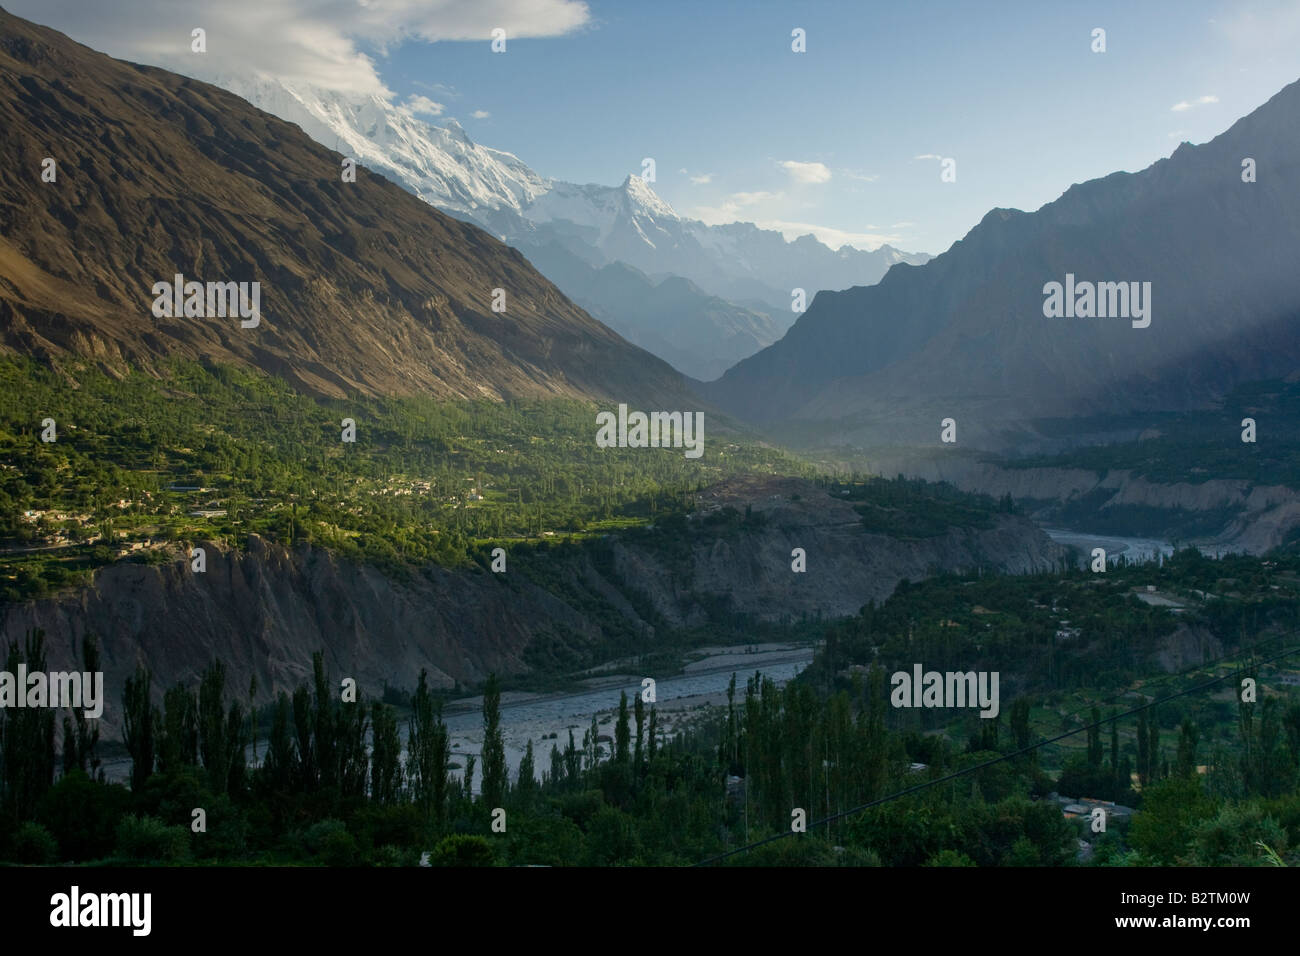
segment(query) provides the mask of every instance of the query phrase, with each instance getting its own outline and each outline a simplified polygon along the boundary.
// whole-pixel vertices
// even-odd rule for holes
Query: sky
[[[1007,0],[848,2],[557,0],[3,0],[6,9],[113,55],[194,75],[259,72],[409,104],[435,125],[455,117],[475,141],[514,153],[545,177],[614,185],[655,159],[654,190],[680,213],[712,223],[750,221],[793,237],[810,232],[834,248],[845,242],[867,250],[886,242],[907,251],[942,252],[997,206],[1035,210],[1077,183],[1119,170],[1136,171],[1171,153],[1181,141],[1206,142],[1300,76],[1300,0],[1156,0],[1084,3]],[[207,30],[207,53],[190,52],[191,27]],[[492,28],[505,29],[505,52],[491,51]],[[794,29],[804,30],[806,52],[792,51]],[[955,181],[941,180],[945,157],[954,160]],[[1094,52],[1095,29],[1105,30],[1105,52]]]

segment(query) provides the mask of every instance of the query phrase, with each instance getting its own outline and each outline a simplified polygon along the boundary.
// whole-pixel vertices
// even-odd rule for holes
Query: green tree
[[[0,752],[4,755],[3,778],[6,794],[16,822],[31,819],[40,799],[53,783],[55,768],[55,713],[51,707],[0,708]],[[11,641],[5,671],[15,674],[24,663],[29,674],[47,671],[43,631],[39,629],[26,633],[23,650]],[[26,694],[28,689],[20,686],[17,693]]]
[[[429,688],[427,671],[422,670],[416,690],[412,698],[412,711],[409,723],[407,770],[414,802],[424,810],[426,819],[431,815],[441,820],[446,808],[448,783],[449,743],[446,728],[441,719],[440,705],[435,703]]]
[[[399,801],[402,785],[402,768],[400,760],[400,742],[396,717],[391,709],[380,700],[372,703],[372,746],[370,779],[372,800],[379,805],[389,805]]]
[[[151,705],[151,672],[139,664],[134,674],[126,679],[123,696],[123,734],[124,742],[132,761],[131,788],[138,793],[154,770],[155,758],[155,732],[158,722],[157,709]]]
[[[500,684],[494,672],[489,677],[485,687],[483,703],[484,727],[484,741],[482,749],[482,773],[481,792],[484,803],[490,808],[502,807],[507,783],[507,769],[503,737],[500,727]]]
[[[634,693],[635,742],[633,763],[639,774],[643,763],[643,746],[645,713],[644,702],[640,693]]]
[[[630,758],[630,733],[628,704],[626,693],[621,691],[615,731],[615,761],[621,765],[626,765]]]
[[[1196,753],[1199,736],[1199,731],[1195,723],[1188,718],[1181,723],[1176,762],[1176,771],[1179,775],[1188,776],[1196,773]]]
[[[100,735],[98,719],[91,719],[86,716],[83,708],[73,708],[72,718],[65,717],[63,721],[63,769],[66,774],[77,768],[92,777],[99,776],[100,761],[96,753]],[[101,668],[97,638],[89,634],[84,638],[82,653],[83,673],[90,675],[92,681]]]
[[[1197,828],[1216,814],[1217,806],[1204,794],[1198,777],[1172,777],[1153,783],[1143,791],[1142,810],[1134,818],[1129,830],[1129,841],[1152,863],[1159,865],[1177,865],[1185,855]]]
[[[535,802],[537,787],[534,751],[532,740],[527,741],[525,752],[520,763],[516,787],[516,803],[525,810],[530,810]]]

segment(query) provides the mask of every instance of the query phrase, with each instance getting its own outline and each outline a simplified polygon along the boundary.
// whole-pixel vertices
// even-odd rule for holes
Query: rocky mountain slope
[[[792,323],[791,289],[840,289],[877,282],[895,263],[920,264],[930,256],[903,252],[886,245],[870,252],[846,246],[835,251],[808,234],[790,243],[780,233],[744,223],[713,226],[677,213],[641,175],[627,175],[620,185],[578,184],[544,178],[512,154],[474,143],[455,119],[426,121],[407,107],[378,97],[349,95],[265,77],[217,75],[210,78],[264,110],[300,126],[312,138],[386,176],[443,211],[479,224],[524,253],[572,299],[583,298],[581,285],[570,282],[571,271],[548,271],[549,260],[533,255],[556,244],[595,270],[611,264],[628,265],[654,278],[683,277],[703,290],[681,313],[658,310],[647,314],[642,299],[621,286],[600,286],[584,300],[601,316],[624,316],[621,327],[637,330],[630,337],[691,376],[709,378],[771,341],[764,326],[775,323],[778,335]],[[698,344],[687,353],[658,349],[688,317]],[[723,316],[708,298],[726,299]]]
[[[892,269],[877,286],[820,294],[782,340],[734,367],[708,391],[720,404],[753,421],[834,423],[844,442],[937,444],[941,418],[954,417],[959,423],[958,441],[998,447],[1012,431],[1040,417],[1204,407],[1239,382],[1286,375],[1300,365],[1300,274],[1294,259],[1300,244],[1300,84],[1296,82],[1206,145],[1181,144],[1173,155],[1136,174],[1118,173],[1073,187],[1035,213],[996,208],[949,251],[922,266]],[[1135,328],[1136,316],[1049,318],[1044,312],[1047,283],[1067,283],[1067,275],[1084,282],[1150,283],[1150,325]],[[1256,182],[1243,182],[1243,161],[1255,163]]]
[[[628,343],[575,306],[516,252],[474,226],[446,216],[384,178],[359,169],[353,182],[345,181],[339,159],[293,126],[212,85],[110,58],[0,11],[0,145],[13,173],[0,180],[0,348],[53,360],[70,353],[116,367],[127,361],[154,368],[171,355],[259,366],[316,395],[427,393],[439,397],[594,396],[682,401],[684,381],[667,365]],[[239,317],[156,317],[154,285],[179,275],[194,282],[260,284],[260,320],[247,328]]]

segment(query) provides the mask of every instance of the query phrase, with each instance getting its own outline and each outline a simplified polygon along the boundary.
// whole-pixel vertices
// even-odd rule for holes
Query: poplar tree
[[[139,792],[148,778],[154,772],[155,752],[155,731],[157,723],[157,710],[151,706],[150,696],[151,672],[141,665],[137,665],[136,673],[125,681],[123,696],[123,739],[132,760],[131,779],[131,790]]]
[[[634,752],[634,766],[639,774],[643,761],[643,744],[645,713],[644,703],[641,694],[637,693],[634,697],[634,714],[636,733]]]
[[[1087,758],[1089,767],[1094,770],[1100,769],[1103,755],[1100,726],[1101,717],[1099,707],[1093,706],[1090,712],[1090,724],[1087,731]]]
[[[194,694],[178,682],[164,694],[163,708],[158,736],[158,772],[163,773],[171,772],[184,766],[197,766],[199,749],[198,710]]]
[[[3,739],[2,749],[5,755],[4,776],[8,796],[19,820],[30,819],[40,798],[53,783],[55,768],[55,714],[52,707],[25,707],[20,709],[0,709],[0,735]],[[26,633],[24,650],[20,650],[15,642],[10,644],[6,671],[15,675],[20,664],[26,663],[28,673],[45,672],[44,632],[39,629]],[[18,687],[16,693],[27,694],[27,687]]]
[[[65,775],[73,769],[79,769],[93,778],[103,776],[99,771],[100,763],[96,750],[100,736],[98,719],[91,719],[86,716],[83,708],[73,708],[72,718],[65,717],[63,721],[63,767]],[[82,654],[83,660],[83,671],[93,681],[95,674],[101,670],[98,643],[94,635],[87,634],[83,642]]]
[[[288,694],[281,690],[276,701],[273,716],[273,720],[262,770],[263,776],[273,791],[279,793],[288,793],[292,789],[297,775],[292,741],[289,728],[291,717],[291,704]]]
[[[533,744],[531,738],[527,743],[525,752],[521,760],[516,786],[516,798],[519,806],[529,810],[534,802],[536,791],[535,764]]]
[[[431,814],[441,821],[446,805],[448,782],[449,743],[446,728],[442,722],[440,704],[436,704],[428,687],[427,670],[422,670],[412,702],[412,714],[409,723],[407,773],[415,803],[424,809],[426,818]]]
[[[500,684],[494,672],[489,677],[485,687],[483,704],[484,726],[484,741],[482,749],[482,775],[481,792],[483,800],[490,809],[502,806],[507,780],[507,769],[502,732],[500,728]]]
[[[550,783],[553,787],[562,788],[565,784],[565,773],[563,759],[557,744],[552,743],[550,757]]]
[[[580,762],[582,753],[577,749],[572,728],[570,728],[568,744],[564,754],[565,775],[566,787],[570,789],[577,789],[581,772]]]
[[[199,749],[209,781],[209,788],[215,793],[226,793],[231,757],[230,750],[232,742],[227,738],[223,696],[225,677],[224,665],[219,659],[213,661],[203,675],[199,692]]]
[[[1176,762],[1176,772],[1181,776],[1190,776],[1196,773],[1196,752],[1199,734],[1197,726],[1188,718],[1184,718],[1180,730]]]
[[[624,765],[629,761],[630,739],[629,714],[626,693],[621,691],[615,733],[615,760],[619,765]]]
[[[476,759],[473,755],[467,755],[464,773],[462,781],[462,798],[467,802],[473,803],[472,786],[472,778],[473,778]]]
[[[400,742],[396,718],[392,710],[381,701],[375,701],[372,705],[372,722],[373,734],[370,780],[372,801],[380,805],[388,805],[398,802],[402,785],[402,769],[400,761]]]

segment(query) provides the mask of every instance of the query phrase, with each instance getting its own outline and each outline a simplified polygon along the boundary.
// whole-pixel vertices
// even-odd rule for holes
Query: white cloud
[[[779,204],[787,198],[783,192],[754,191],[729,194],[719,206],[699,206],[690,210],[690,215],[710,225],[721,225],[739,221],[752,222],[761,228],[780,232],[786,240],[792,240],[810,234],[833,249],[845,245],[868,250],[874,249],[885,243],[897,244],[906,240],[894,232],[855,232],[821,225],[778,218]],[[769,217],[760,217],[764,207],[768,209]],[[868,225],[866,229],[875,230],[875,226]]]
[[[470,114],[473,119],[485,119],[490,117],[490,112],[482,110],[476,110]]]
[[[875,182],[881,177],[877,174],[868,174],[846,169],[838,170],[848,178],[855,180],[867,182]]]
[[[1183,112],[1191,109],[1197,106],[1218,103],[1220,99],[1215,95],[1206,95],[1192,101],[1181,101],[1170,108],[1173,112]]]
[[[785,169],[796,182],[807,184],[818,184],[828,182],[831,178],[831,170],[821,162],[783,161],[777,164]]]
[[[937,154],[929,153],[914,156],[914,160],[942,160],[943,157]]]
[[[713,177],[712,174],[701,174],[688,177],[690,182],[695,185],[703,185],[711,183]]]
[[[409,98],[404,105],[409,112],[416,115],[424,114],[434,116],[440,116],[444,111],[444,106],[423,95],[416,95]]]
[[[733,193],[726,197],[719,206],[698,206],[691,212],[694,216],[709,225],[723,224],[738,221],[741,211],[752,206],[779,201],[784,198],[784,194],[779,192],[755,191]]]
[[[83,0],[5,0],[8,11],[65,32],[78,41],[116,57],[163,67],[195,77],[262,74],[342,92],[390,96],[365,48],[383,53],[389,46],[408,41],[432,42],[449,40],[490,42],[493,27],[505,28],[508,39],[566,35],[590,22],[590,10],[581,0],[385,0],[362,3],[357,0],[135,0],[129,3],[87,3]],[[191,30],[199,26],[206,31],[207,53],[191,53]]]
[[[803,235],[811,234],[824,244],[833,249],[845,245],[870,251],[886,243],[897,244],[906,240],[895,234],[854,232],[816,224],[778,220],[758,220],[755,224],[762,228],[781,232],[785,239],[793,240]]]

